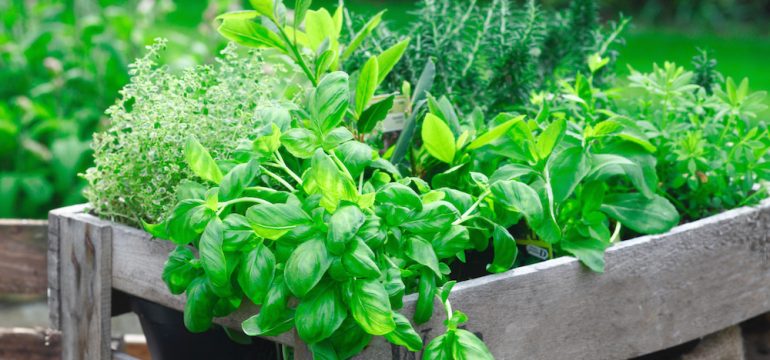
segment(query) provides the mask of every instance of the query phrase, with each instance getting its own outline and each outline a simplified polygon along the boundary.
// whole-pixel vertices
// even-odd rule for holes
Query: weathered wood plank
[[[59,219],[59,283],[60,324],[62,335],[62,356],[63,360],[86,359],[108,359],[111,355],[110,343],[111,291],[112,230],[108,223],[100,224],[84,221],[76,216],[64,216]]]
[[[9,360],[52,360],[60,358],[61,336],[58,332],[47,329],[0,328],[0,359]]]
[[[498,359],[538,358],[559,359],[608,359],[625,358],[650,353],[713,333],[770,310],[770,243],[770,202],[755,208],[743,208],[679,227],[664,235],[648,236],[624,242],[608,250],[606,274],[590,273],[573,258],[562,258],[460,283],[456,286],[450,299],[455,309],[466,312],[470,317],[467,329],[480,334]],[[169,295],[159,276],[172,244],[155,240],[140,230],[113,224],[115,253],[113,277],[115,288],[179,309],[184,299]],[[413,355],[391,346],[378,337],[360,358],[365,359],[412,359]],[[427,341],[443,332],[443,315],[437,313],[429,323],[417,328]],[[243,312],[219,321],[229,325],[238,325],[243,318]],[[405,313],[411,314],[416,297],[412,295],[405,299]],[[82,214],[80,220],[95,218]],[[279,339],[290,344],[292,339]]]
[[[46,244],[47,224],[46,220],[28,220],[0,219],[0,274],[4,274],[0,278],[0,295],[44,296],[46,292]]]
[[[615,359],[632,357],[671,347],[723,329],[770,310],[770,264],[769,260],[770,202],[755,208],[742,208],[678,227],[667,234],[643,237],[624,242],[608,250],[606,256],[607,266],[605,274],[590,273],[573,258],[562,258],[460,283],[455,287],[450,299],[454,308],[469,314],[468,329],[480,334],[498,359]],[[392,346],[378,338],[359,358],[364,359],[406,359],[410,357],[397,356]],[[418,329],[431,339],[443,332],[443,319],[438,317]],[[407,312],[411,314],[416,299],[412,295],[405,300]]]

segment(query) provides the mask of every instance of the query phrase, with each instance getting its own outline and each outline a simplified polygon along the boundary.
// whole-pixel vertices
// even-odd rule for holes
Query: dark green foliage
[[[712,87],[723,81],[724,77],[716,70],[717,64],[717,60],[710,55],[709,51],[700,49],[697,56],[693,56],[692,63],[695,75],[694,83],[701,87],[710,95],[713,91]]]

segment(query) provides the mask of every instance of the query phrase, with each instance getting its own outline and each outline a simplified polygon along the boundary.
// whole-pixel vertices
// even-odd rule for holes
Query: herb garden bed
[[[479,335],[497,358],[548,358],[581,359],[625,358],[649,353],[683,343],[736,324],[770,310],[770,201],[755,207],[744,207],[677,227],[663,235],[646,236],[623,242],[607,250],[606,274],[593,274],[573,258],[565,257],[459,283],[451,293],[452,304],[469,314],[467,329]],[[84,205],[54,210],[50,215],[49,258],[49,283],[51,316],[54,327],[61,329],[64,359],[91,358],[108,358],[112,288],[177,309],[185,307],[182,298],[170,294],[160,276],[168,253],[174,249],[173,243],[154,239],[144,231],[100,219],[86,213]],[[359,358],[370,359],[401,359],[410,356],[407,351],[376,338]],[[416,330],[425,338],[433,338],[443,329],[443,317],[438,315]],[[231,316],[215,321],[235,328],[256,309],[242,309]],[[292,335],[270,338],[283,344],[297,345]],[[416,300],[414,295],[405,298],[405,313],[410,314]]]

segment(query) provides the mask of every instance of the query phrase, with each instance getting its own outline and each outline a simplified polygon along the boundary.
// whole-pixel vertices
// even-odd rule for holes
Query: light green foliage
[[[85,176],[89,184],[86,195],[96,212],[103,217],[137,225],[139,219],[153,223],[161,220],[175,201],[175,191],[184,181],[199,179],[185,164],[185,148],[189,136],[194,135],[216,160],[225,160],[236,150],[233,145],[242,139],[257,135],[267,118],[266,109],[271,105],[272,91],[276,84],[265,72],[259,53],[242,56],[236,55],[232,47],[224,51],[224,56],[216,65],[194,67],[177,75],[155,64],[164,43],[160,42],[150,47],[147,54],[132,65],[131,82],[121,92],[121,99],[107,111],[111,120],[111,128],[94,136],[94,167],[88,170]]]
[[[767,107],[763,103],[765,92],[750,92],[748,78],[736,83],[731,77],[724,80],[720,74],[714,72],[704,54],[696,60],[697,74],[671,63],[666,63],[661,67],[656,65],[651,73],[644,74],[634,70],[629,77],[631,87],[642,90],[642,97],[625,101],[624,111],[639,118],[639,130],[646,134],[657,148],[658,175],[665,195],[672,201],[687,220],[694,220],[732,208],[756,203],[767,196],[767,189],[761,182],[770,179],[768,171],[770,164],[767,123],[757,116]],[[711,86],[704,89],[701,84]]]

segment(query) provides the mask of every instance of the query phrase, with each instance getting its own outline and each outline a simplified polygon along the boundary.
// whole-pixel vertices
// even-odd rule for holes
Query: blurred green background
[[[0,167],[0,217],[44,218],[50,209],[84,201],[80,195],[83,182],[76,176],[90,165],[89,141],[92,133],[107,125],[104,110],[114,102],[119,90],[128,81],[129,65],[155,37],[169,38],[169,48],[162,61],[175,69],[210,60],[224,44],[210,25],[215,15],[244,5],[240,1],[220,0],[127,0],[0,0]],[[654,62],[673,61],[687,66],[699,48],[710,50],[719,61],[718,70],[737,79],[749,76],[753,90],[770,90],[770,21],[770,0],[742,1],[738,0],[614,1],[603,1],[602,14],[607,18],[616,18],[620,12],[634,17],[634,26],[625,34],[626,42],[617,64],[620,77],[628,73],[627,66],[644,71],[650,70]],[[369,14],[388,8],[386,19],[398,26],[408,26],[415,1],[349,0],[346,5],[354,12]],[[566,2],[562,0],[543,0],[543,7],[562,8]],[[315,3],[333,7],[338,0],[322,0]]]

